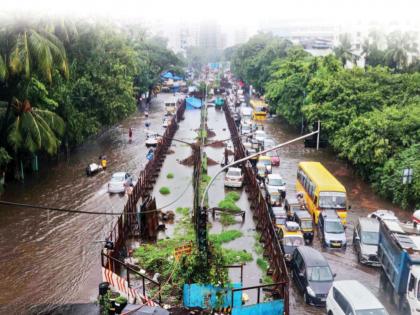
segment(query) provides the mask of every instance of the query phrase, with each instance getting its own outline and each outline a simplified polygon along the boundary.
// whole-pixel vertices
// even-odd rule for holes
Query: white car
[[[273,192],[286,191],[286,183],[283,179],[280,174],[268,174],[266,180],[266,186],[267,190],[269,193]]]
[[[108,184],[108,192],[111,193],[124,193],[126,188],[132,185],[134,185],[134,180],[133,176],[128,173],[124,172],[117,172],[112,175],[111,179]]]
[[[362,314],[371,315],[387,315],[389,314],[380,302],[366,287],[356,280],[343,280],[339,281],[334,281],[329,291],[326,301],[326,306],[327,314],[332,315]]]
[[[385,220],[389,220],[398,221],[398,219],[393,211],[380,209],[373,212],[368,215],[368,218],[374,218],[378,220],[378,221]]]
[[[243,177],[242,170],[239,168],[230,167],[228,170],[228,171],[225,176],[224,182],[224,186],[227,187],[237,188],[241,188],[243,184]]]
[[[259,143],[263,144],[263,143],[267,136],[266,135],[265,131],[261,130],[257,130],[255,133],[254,137]]]

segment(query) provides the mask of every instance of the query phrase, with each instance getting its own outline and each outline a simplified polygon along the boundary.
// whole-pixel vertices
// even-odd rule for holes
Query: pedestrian
[[[107,159],[105,155],[102,155],[99,157],[101,165],[103,170],[105,170],[107,166]]]
[[[131,126],[129,129],[129,139],[130,143],[132,140],[132,136],[133,134]]]

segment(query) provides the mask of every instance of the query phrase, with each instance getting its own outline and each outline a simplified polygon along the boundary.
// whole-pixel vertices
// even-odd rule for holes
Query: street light
[[[223,172],[230,167],[248,160],[268,152],[276,150],[284,146],[303,139],[314,135],[319,133],[319,129],[315,131],[310,133],[294,139],[288,141],[277,145],[273,147],[256,153],[245,157],[236,161],[233,162],[221,168],[221,170],[212,178],[204,191],[201,202],[200,206],[204,209],[204,201],[210,187],[218,175],[219,175]]]

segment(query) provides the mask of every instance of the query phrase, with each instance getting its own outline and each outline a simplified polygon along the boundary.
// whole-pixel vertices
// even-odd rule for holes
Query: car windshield
[[[279,225],[284,225],[286,222],[286,218],[284,217],[276,217],[276,224]]]
[[[290,236],[283,238],[283,245],[286,246],[290,246],[297,247],[305,244],[302,237]]]
[[[362,232],[361,237],[362,243],[368,245],[378,245],[379,241],[379,233],[377,232]]]
[[[280,178],[271,178],[268,183],[269,185],[274,186],[280,186],[284,185],[284,181]]]
[[[229,170],[227,174],[227,176],[239,177],[241,176],[241,172],[236,170]]]
[[[114,174],[111,179],[111,182],[121,182],[125,180],[124,174],[120,175],[122,174]]]
[[[382,308],[380,309],[361,310],[356,310],[355,315],[388,315],[388,313],[385,309]]]
[[[332,233],[337,234],[344,233],[344,229],[343,226],[340,221],[326,221],[325,224],[325,232],[328,233]]]
[[[346,208],[346,194],[342,192],[321,192],[320,195],[319,202],[319,206],[322,208],[326,208],[339,209]]]
[[[266,135],[264,131],[258,131],[254,134],[258,137],[265,137],[265,135]]]
[[[308,279],[309,281],[320,282],[329,281],[333,281],[333,276],[329,267],[325,266],[323,267],[309,267],[308,270]]]
[[[301,228],[304,229],[311,229],[313,228],[312,221],[308,220],[302,220],[301,223]]]

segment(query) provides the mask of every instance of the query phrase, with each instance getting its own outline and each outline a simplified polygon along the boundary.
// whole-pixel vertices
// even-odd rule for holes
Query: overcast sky
[[[198,0],[70,0],[0,0],[0,11],[13,11],[22,13],[22,8],[54,16],[61,15],[77,16],[82,17],[92,16],[115,19],[165,20],[172,22],[182,22],[187,20],[197,22],[204,20],[217,20],[221,26],[233,26],[260,25],[269,21],[291,20],[295,19],[320,21],[322,23],[327,22],[342,23],[369,20],[388,22],[397,21],[404,23],[409,20],[416,24],[419,19],[420,0],[287,0],[243,0],[239,1],[233,0],[212,0],[207,2]]]

